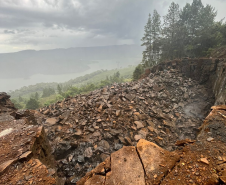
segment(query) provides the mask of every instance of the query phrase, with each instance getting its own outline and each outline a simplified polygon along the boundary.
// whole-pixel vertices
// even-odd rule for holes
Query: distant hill
[[[11,78],[28,78],[33,75],[38,74],[54,75],[63,74],[74,73],[84,71],[90,69],[90,65],[100,61],[106,63],[110,63],[106,65],[109,65],[116,62],[121,65],[123,63],[124,66],[119,67],[124,67],[131,64],[131,61],[135,61],[140,62],[142,51],[142,47],[138,45],[115,45],[113,46],[87,47],[80,47],[65,49],[42,50],[38,51],[32,50],[27,50],[14,53],[6,53],[0,54],[0,78],[4,79]]]
[[[97,84],[106,79],[107,76],[112,76],[114,73],[119,72],[122,78],[123,77],[124,79],[128,79],[132,78],[132,74],[135,68],[135,66],[131,66],[126,68],[121,69],[103,70],[99,70],[89,74],[72,79],[63,83],[60,83],[63,86],[74,86],[79,87],[83,85],[90,84],[90,83]],[[57,90],[57,86],[59,83],[53,82],[51,83],[40,83],[22,87],[13,91],[7,93],[13,98],[16,99],[20,96],[24,98],[30,98],[30,96],[33,92],[33,94],[37,92],[41,95],[44,88],[48,88],[50,87],[55,89],[56,90]]]

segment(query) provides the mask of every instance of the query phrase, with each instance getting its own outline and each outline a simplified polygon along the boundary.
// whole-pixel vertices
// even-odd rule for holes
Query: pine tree
[[[195,40],[196,40],[198,35],[198,31],[200,30],[200,24],[201,18],[200,20],[201,11],[203,7],[201,0],[193,0],[192,4],[191,5],[190,15],[188,27],[187,27],[189,34],[189,43],[188,52],[191,57],[195,57],[195,51],[197,48],[197,44]]]
[[[201,8],[198,19],[199,19],[199,28],[196,33],[196,35],[194,41],[194,45],[196,46],[194,51],[194,55],[197,57],[206,56],[208,49],[214,46],[216,38],[215,40],[214,33],[211,31],[214,29],[215,23],[214,21],[217,14],[217,13],[213,7],[209,5],[204,6],[206,7]]]
[[[189,42],[190,44],[189,33],[189,28],[191,16],[191,5],[188,3],[187,3],[180,13],[180,18],[178,26],[179,26],[178,33],[178,40],[179,38],[178,47],[180,48],[179,51],[179,58],[184,57],[189,55],[189,53],[187,53]]]
[[[22,97],[20,96],[19,95],[19,99],[18,99],[20,103],[24,101]]]
[[[164,17],[164,28],[163,33],[164,37],[164,41],[163,46],[164,44],[163,50],[163,54],[164,58],[171,58],[171,59],[175,58],[177,50],[176,51],[177,45],[177,39],[176,35],[178,30],[178,25],[180,17],[179,5],[172,2],[168,10],[168,14],[165,16]]]
[[[138,80],[141,76],[143,72],[143,67],[140,63],[135,69],[133,73],[133,80]]]
[[[48,96],[55,94],[55,90],[54,89],[49,87],[50,88],[44,88],[43,91],[42,98],[46,97],[50,97]]]
[[[151,36],[152,30],[152,23],[151,14],[149,14],[148,22],[147,23],[145,27],[144,32],[145,32],[143,38],[141,39],[142,43],[143,41],[142,46],[145,46],[145,50],[143,52],[143,56],[142,63],[141,63],[144,68],[147,67],[151,66],[152,52],[152,34]]]
[[[30,101],[29,99],[26,105],[26,108],[29,109],[35,109],[39,108],[39,102],[33,98],[30,98]]]
[[[57,90],[60,95],[62,94],[62,86],[58,84],[57,86]]]
[[[156,10],[154,10],[152,20],[152,26],[151,33],[153,42],[152,43],[152,53],[153,57],[152,58],[153,64],[157,64],[159,62],[160,58],[160,42],[161,26],[161,21],[160,19],[161,17]]]
[[[34,97],[37,101],[39,99],[39,95],[37,91],[35,94],[35,97]]]

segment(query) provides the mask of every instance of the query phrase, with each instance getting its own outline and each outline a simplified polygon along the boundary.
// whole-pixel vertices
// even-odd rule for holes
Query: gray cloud
[[[4,33],[7,34],[16,34],[16,31],[12,30],[4,30]]]
[[[45,49],[63,47],[83,46],[106,45],[122,43],[135,43],[139,44],[143,33],[143,28],[147,20],[148,14],[153,12],[155,8],[161,15],[165,14],[171,1],[165,0],[156,1],[152,0],[97,0],[93,1],[89,0],[41,0],[43,1],[33,0],[28,1],[22,0],[0,0],[0,32],[8,36],[11,32],[11,37],[5,37],[0,35],[0,49],[5,48],[9,51],[13,46],[17,45],[17,50],[24,49],[24,47],[31,47],[31,49]],[[223,8],[226,3],[222,1],[221,4],[215,3],[218,7],[216,7],[222,17]],[[182,6],[193,0],[174,0]],[[203,4],[204,2],[212,4],[210,0],[203,0]],[[7,45],[8,43],[14,44],[16,45]],[[219,2],[222,0],[218,0],[214,2]]]

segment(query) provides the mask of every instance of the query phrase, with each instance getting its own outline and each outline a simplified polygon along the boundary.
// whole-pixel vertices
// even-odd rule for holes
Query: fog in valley
[[[216,185],[226,184],[226,39],[226,0],[82,0],[0,0],[0,171],[0,185],[32,184],[45,185],[107,185],[118,184],[122,185],[177,184],[201,184]]]
[[[85,47],[65,49],[45,50],[39,51],[29,50],[13,53],[4,54],[0,54],[0,63],[3,64],[1,69],[0,78],[1,89],[5,91],[14,90],[19,88],[23,86],[26,86],[42,82],[64,82],[74,78],[88,74],[101,69],[109,69],[123,68],[127,67],[131,65],[135,65],[139,64],[142,58],[142,48],[138,45],[117,45],[113,46]]]
[[[100,69],[107,69],[122,68],[131,65],[137,65],[142,59],[142,49],[140,40],[144,32],[143,28],[146,23],[147,19],[149,13],[156,9],[160,15],[165,14],[171,1],[159,0],[161,1],[143,0],[139,1],[133,0],[112,1],[108,0],[93,1],[73,0],[64,1],[62,0],[37,0],[31,1],[21,0],[17,1],[13,0],[1,0],[0,5],[0,91],[7,91],[17,89],[21,87],[41,82],[63,82]],[[224,17],[224,9],[226,2],[219,0],[214,1],[207,0],[203,0],[203,4],[213,4],[218,11],[217,19]],[[175,0],[181,6],[192,2],[192,0],[183,1]]]

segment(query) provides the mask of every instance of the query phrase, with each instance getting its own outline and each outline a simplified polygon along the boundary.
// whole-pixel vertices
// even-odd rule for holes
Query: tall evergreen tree
[[[22,97],[20,96],[19,95],[19,99],[18,99],[20,103],[24,101]]]
[[[57,90],[60,95],[62,94],[62,87],[59,83],[57,86]]]
[[[160,19],[161,17],[156,10],[154,10],[152,18],[152,25],[151,34],[153,42],[152,43],[152,62],[153,60],[152,64],[157,64],[159,62],[160,58],[160,45],[161,47],[160,43],[161,27],[161,21]]]
[[[39,95],[37,91],[35,94],[35,97],[34,97],[37,101],[39,99]]]
[[[194,52],[193,52],[196,57],[206,56],[206,52],[207,52],[209,48],[213,47],[215,44],[215,40],[214,33],[212,33],[213,28],[214,30],[215,23],[214,21],[217,14],[217,13],[213,7],[209,5],[207,5],[201,9],[199,15],[199,28],[196,33],[194,41],[195,48]]]
[[[171,59],[175,58],[177,50],[176,51],[177,45],[177,39],[176,35],[178,30],[178,26],[180,15],[179,5],[173,2],[172,2],[168,10],[168,14],[165,16],[164,17],[164,26],[163,33],[164,37],[163,42],[163,58],[171,58]]]
[[[193,0],[192,4],[191,5],[189,21],[188,28],[187,26],[188,31],[189,41],[187,49],[188,53],[191,57],[195,57],[195,51],[197,48],[197,46],[196,39],[200,30],[200,21],[201,21],[200,17],[202,8],[204,7],[201,1],[202,0]]]
[[[38,109],[39,107],[39,102],[33,98],[30,98],[30,101],[29,99],[26,105],[26,108],[29,109]]]
[[[142,66],[145,67],[151,66],[152,49],[152,34],[151,36],[152,28],[152,23],[151,14],[149,14],[149,16],[147,24],[145,26],[144,33],[145,31],[143,38],[141,39],[142,43],[143,41],[142,46],[145,46],[145,50],[143,52]]]

